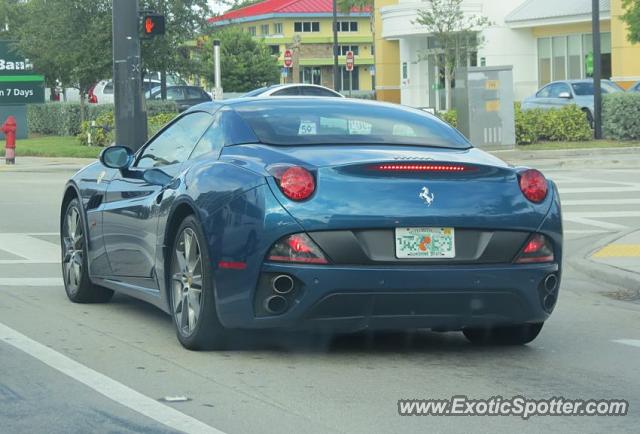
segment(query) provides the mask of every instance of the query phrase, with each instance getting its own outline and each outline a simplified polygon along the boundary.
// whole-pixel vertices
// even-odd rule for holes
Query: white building
[[[583,78],[588,77],[587,59],[591,52],[591,0],[464,0],[463,9],[467,14],[486,16],[492,24],[482,32],[484,42],[476,53],[461,53],[459,63],[466,62],[467,66],[490,66],[513,65],[515,99],[520,100],[534,93],[540,86],[556,79]],[[379,2],[381,7],[377,10],[377,30],[385,41],[396,41],[399,55],[399,89],[401,102],[407,106],[445,108],[444,77],[434,54],[428,54],[433,41],[424,27],[415,22],[419,10],[428,7],[428,2],[417,0],[388,0]],[[610,0],[600,0],[602,25],[603,77],[611,76]],[[384,89],[393,88],[393,74],[386,73],[386,82],[378,83]]]

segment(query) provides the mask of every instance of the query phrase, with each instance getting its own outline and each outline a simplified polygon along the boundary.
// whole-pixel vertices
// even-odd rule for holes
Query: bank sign
[[[44,103],[45,97],[45,93],[44,76],[34,73],[33,65],[28,58],[26,58],[14,49],[10,41],[0,41],[0,105],[40,103]]]

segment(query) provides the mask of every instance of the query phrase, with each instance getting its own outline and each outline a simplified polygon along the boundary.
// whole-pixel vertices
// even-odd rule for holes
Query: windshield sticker
[[[300,124],[299,129],[298,135],[316,135],[317,133],[317,124],[313,121],[301,120]]]
[[[372,130],[372,125],[371,123],[359,120],[349,120],[348,124],[349,134],[352,135],[370,135]]]

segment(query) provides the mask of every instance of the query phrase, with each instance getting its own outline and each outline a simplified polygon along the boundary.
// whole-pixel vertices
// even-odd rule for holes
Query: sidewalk
[[[67,171],[74,172],[95,161],[95,159],[79,158],[61,158],[39,157],[16,157],[16,165],[6,165],[4,157],[0,157],[0,173],[7,172],[35,172],[39,173],[48,172],[56,172]]]
[[[589,252],[583,252],[577,260],[571,261],[571,264],[582,272],[595,279],[616,285],[628,291],[636,292],[640,296],[640,230],[636,230],[604,240],[595,250],[591,248]]]

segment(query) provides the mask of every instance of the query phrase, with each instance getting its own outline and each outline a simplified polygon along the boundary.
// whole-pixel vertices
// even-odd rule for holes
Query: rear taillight
[[[276,166],[270,170],[283,194],[288,198],[295,201],[302,201],[312,197],[316,187],[314,176],[305,168],[298,166]]]
[[[527,169],[519,174],[519,186],[524,196],[530,201],[536,203],[540,203],[545,200],[548,193],[548,182],[542,173],[534,169]]]
[[[308,235],[304,234],[295,234],[281,239],[272,247],[267,257],[268,261],[283,262],[288,262],[314,264],[328,264],[328,261],[321,249],[314,243]]]
[[[463,172],[473,170],[473,168],[469,166],[453,164],[427,164],[405,163],[399,164],[378,164],[370,166],[370,169],[385,172]]]
[[[551,242],[547,237],[541,234],[532,234],[516,258],[515,263],[523,264],[528,263],[539,263],[554,262],[554,254]]]

